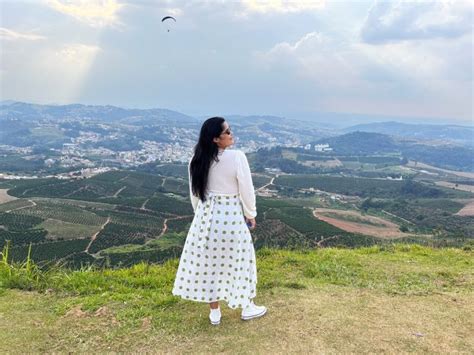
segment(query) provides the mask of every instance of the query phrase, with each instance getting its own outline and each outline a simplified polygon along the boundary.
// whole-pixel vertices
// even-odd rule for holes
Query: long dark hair
[[[194,155],[190,164],[190,172],[192,183],[192,191],[194,195],[199,197],[203,203],[205,200],[205,195],[207,188],[208,179],[210,166],[213,160],[217,162],[218,160],[218,146],[213,140],[221,135],[223,128],[223,123],[225,119],[221,117],[211,117],[204,122],[201,128],[198,142],[194,149]]]

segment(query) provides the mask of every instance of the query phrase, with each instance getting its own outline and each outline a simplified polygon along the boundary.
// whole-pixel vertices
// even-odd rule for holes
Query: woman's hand
[[[251,230],[255,229],[256,225],[256,221],[255,218],[248,219],[250,218],[245,217],[245,220],[250,230]]]

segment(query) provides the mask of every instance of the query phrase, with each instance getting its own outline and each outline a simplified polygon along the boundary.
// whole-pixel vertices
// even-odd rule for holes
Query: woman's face
[[[221,133],[219,137],[215,138],[214,139],[215,144],[216,143],[219,148],[224,149],[233,144],[234,144],[234,140],[233,135],[230,129],[230,127],[226,121],[224,121],[222,125],[223,128]]]

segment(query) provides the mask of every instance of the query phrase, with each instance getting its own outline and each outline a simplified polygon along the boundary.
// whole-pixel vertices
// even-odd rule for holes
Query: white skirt
[[[250,232],[245,222],[240,199],[238,194],[223,194],[209,193],[205,203],[199,200],[191,226],[186,239],[180,259],[172,293],[185,299],[208,303],[222,300],[227,301],[229,307],[233,309],[246,307],[256,295],[257,274],[255,252]]]

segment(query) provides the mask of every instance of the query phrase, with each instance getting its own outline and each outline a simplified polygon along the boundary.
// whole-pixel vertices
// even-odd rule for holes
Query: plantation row
[[[25,245],[31,243],[38,243],[46,241],[47,230],[41,229],[27,229],[20,231],[9,231],[0,229],[0,249],[4,246],[7,240],[11,241],[13,245]]]
[[[152,263],[162,263],[169,259],[175,258],[179,258],[182,252],[182,246],[174,246],[169,248],[163,249],[146,249],[133,251],[129,251],[124,253],[109,253],[104,257],[106,265],[113,267],[125,267],[133,265],[144,261]]]
[[[97,201],[105,204],[132,207],[139,208],[145,203],[148,198],[146,197],[124,197],[119,195],[118,197],[101,197],[96,200]]]
[[[111,218],[111,222],[117,224],[122,225],[126,225],[129,227],[143,228],[154,231],[158,232],[162,230],[163,226],[164,218],[156,216],[146,214],[142,214],[130,212],[120,211],[96,211],[97,214],[102,216]]]
[[[166,180],[163,187],[164,187],[164,191],[171,192],[182,195],[185,195],[189,193],[189,185],[187,180],[171,178],[166,178]]]
[[[258,175],[254,175],[256,176],[252,176],[253,184],[254,184],[254,188],[257,189],[267,184],[271,181],[271,178],[269,177]]]
[[[129,226],[121,224],[112,223],[108,223],[102,231],[98,235],[90,247],[89,252],[96,253],[107,248],[127,244],[143,244],[147,238],[150,238],[157,234],[145,228],[134,226]]]
[[[44,241],[47,233],[44,229],[32,229],[44,221],[39,217],[23,215],[18,213],[6,213],[2,212],[0,215],[0,248],[4,245],[7,240],[11,240],[16,245],[26,244],[31,242],[35,243]]]
[[[0,212],[3,212],[10,211],[28,206],[34,206],[31,202],[26,199],[16,199],[18,200],[14,200],[0,204]]]
[[[364,197],[374,197],[395,198],[400,196],[413,197],[421,197],[430,198],[472,196],[473,194],[456,191],[442,190],[438,188],[428,186],[411,180],[399,181],[369,179],[367,178],[344,177],[326,176],[304,175],[284,175],[275,179],[275,184],[291,188],[313,188],[325,191],[347,195],[356,195]]]
[[[187,232],[188,231],[193,219],[193,216],[189,216],[191,217],[187,217],[179,219],[171,219],[167,221],[167,227],[168,225],[167,233],[176,233]]]
[[[336,234],[345,233],[345,232],[327,223],[317,219],[312,216],[312,212],[308,209],[304,209],[296,207],[291,208],[287,207],[285,208],[269,210],[266,214],[266,219],[277,219],[298,231],[299,232],[304,234],[316,231],[318,234],[328,236]]]
[[[176,215],[192,215],[193,211],[191,203],[188,195],[188,200],[185,202],[169,196],[162,194],[157,196],[149,199],[145,206],[148,209],[155,211],[164,213],[168,213]]]
[[[0,226],[4,229],[11,231],[20,231],[31,228],[41,223],[43,219],[35,216],[31,216],[25,215],[18,213],[13,212],[11,213],[0,213]]]
[[[85,209],[71,205],[62,205],[55,203],[50,203],[46,201],[38,201],[35,207],[20,209],[22,210],[15,211],[15,213],[27,216],[32,216],[44,219],[52,218],[75,224],[94,225],[98,226],[104,223],[107,219]]]
[[[266,220],[261,222],[252,234],[255,248],[258,249],[262,247],[296,248],[309,248],[312,246],[310,240],[305,237],[305,235],[299,233],[290,228],[282,222],[278,220]]]
[[[76,199],[94,201],[102,199],[108,199],[108,202],[120,198],[131,199],[139,197],[144,198],[150,198],[157,192],[172,192],[177,194],[184,195],[188,193],[188,184],[186,180],[167,177],[163,187],[162,185],[164,178],[160,176],[153,175],[136,172],[121,172],[113,171],[94,176],[92,178],[77,180],[37,179],[28,181],[20,180],[12,182],[15,187],[8,192],[13,196],[20,197],[38,197],[61,198]]]
[[[125,245],[121,247],[114,247],[103,251],[101,255],[105,260],[105,264],[112,266],[126,266],[135,264],[142,261],[155,262],[161,263],[170,258],[175,258],[180,257],[185,240],[186,233],[167,233],[162,238],[149,241],[146,245]]]
[[[188,174],[188,168],[187,164],[165,164],[165,165],[157,163],[151,163],[149,164],[144,164],[138,167],[137,170],[145,172],[151,174],[158,174],[162,176],[171,177],[177,177],[186,178]]]
[[[362,163],[373,164],[384,165],[382,164],[394,165],[398,165],[401,163],[401,159],[397,157],[374,156],[373,156],[363,156],[359,157],[355,157],[354,159],[348,159],[348,157],[343,157],[339,158],[339,160],[344,161],[356,161]]]
[[[31,254],[31,258],[36,262],[49,261],[58,260],[71,254],[83,251],[87,246],[89,242],[89,239],[77,239],[73,240],[61,241],[46,242],[32,245]],[[20,262],[26,260],[29,246],[15,246],[15,244],[11,244],[10,253],[12,260]]]
[[[416,225],[420,230],[430,232],[436,230],[440,233],[446,233],[473,238],[474,238],[474,216],[465,216],[453,215],[449,212],[440,208],[431,208],[421,205],[415,203],[408,200],[397,199],[392,201],[379,202],[378,206],[391,213],[407,220]]]

